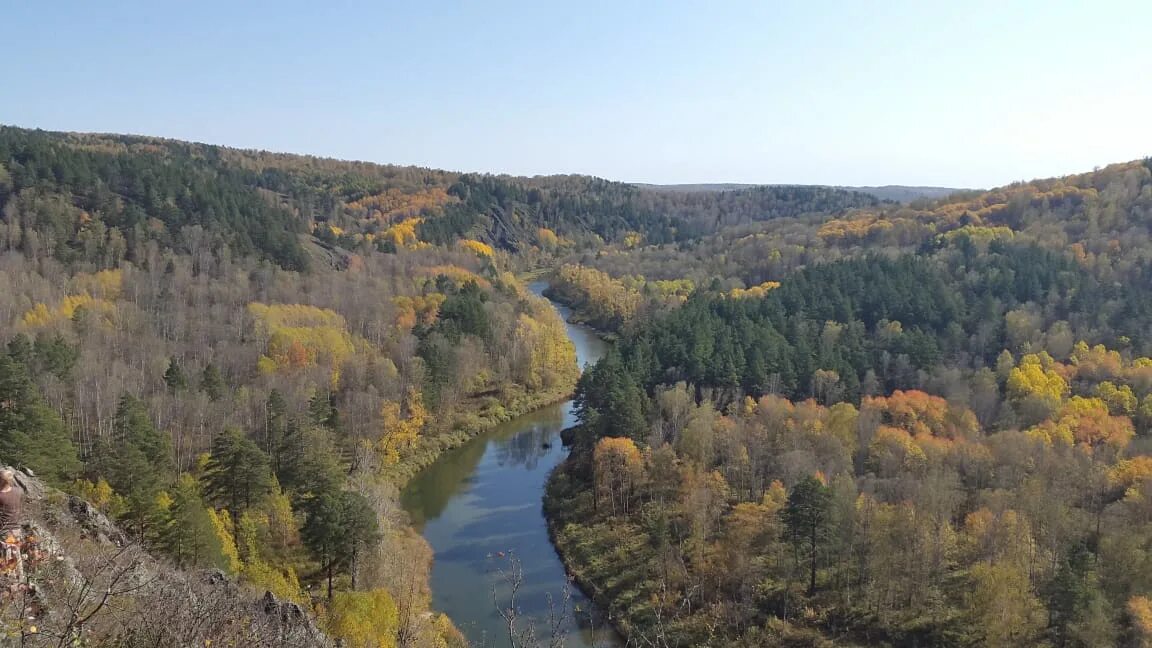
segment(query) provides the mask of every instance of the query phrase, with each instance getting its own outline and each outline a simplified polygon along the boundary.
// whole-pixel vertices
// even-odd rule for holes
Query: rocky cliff
[[[207,647],[212,646],[290,647],[319,648],[336,645],[316,627],[309,613],[294,603],[246,589],[219,570],[185,572],[151,556],[91,504],[48,487],[28,473],[17,471],[17,480],[25,491],[25,538],[20,544],[25,574],[21,579],[14,561],[0,566],[0,645],[27,646]]]

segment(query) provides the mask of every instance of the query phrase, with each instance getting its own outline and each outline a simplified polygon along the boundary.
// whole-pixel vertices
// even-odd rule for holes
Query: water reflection
[[[564,417],[560,408],[550,407],[529,416],[527,422],[523,418],[516,421],[512,425],[528,424],[527,429],[522,429],[508,438],[497,438],[495,446],[496,457],[499,465],[506,467],[522,466],[530,470],[535,470],[540,459],[546,456],[552,444],[552,437],[557,426],[563,428]]]

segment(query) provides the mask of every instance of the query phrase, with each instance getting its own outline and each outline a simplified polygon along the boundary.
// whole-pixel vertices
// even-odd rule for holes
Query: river
[[[402,504],[435,553],[431,576],[433,608],[447,614],[474,645],[509,646],[506,625],[494,605],[492,592],[495,585],[504,602],[508,590],[497,570],[510,564],[507,556],[514,555],[522,566],[523,584],[518,593],[519,613],[534,620],[538,634],[548,646],[547,614],[549,593],[558,602],[565,587],[566,572],[549,539],[542,507],[543,490],[550,471],[567,456],[560,441],[560,431],[576,422],[571,401],[541,409],[508,422],[443,455],[411,481],[402,495]],[[606,351],[606,343],[585,327],[568,323],[566,332],[574,344],[579,365],[594,362]],[[619,645],[619,640],[607,626],[598,620],[594,638],[584,622],[578,630],[570,622],[566,643],[567,648],[587,648]],[[572,605],[584,620],[593,606],[574,588]],[[571,313],[563,305],[553,304],[566,322]],[[547,285],[540,281],[529,286],[538,295]]]

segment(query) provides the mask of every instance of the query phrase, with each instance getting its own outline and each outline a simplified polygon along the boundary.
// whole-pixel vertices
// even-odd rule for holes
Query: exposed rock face
[[[75,638],[76,645],[159,646],[250,646],[256,648],[332,648],[336,644],[317,628],[311,615],[296,603],[280,600],[268,591],[261,598],[220,570],[182,571],[149,555],[101,512],[86,501],[55,491],[27,472],[17,472],[17,480],[26,492],[25,506],[29,535],[35,537],[39,551],[35,564],[29,563],[27,582],[19,582],[14,574],[0,574],[4,586],[15,595],[0,598],[0,636],[24,636],[23,646],[56,646],[61,637]]]
[[[113,523],[102,513],[86,501],[75,496],[68,496],[67,507],[74,520],[88,537],[102,544],[114,544],[121,546],[129,543],[129,538]]]

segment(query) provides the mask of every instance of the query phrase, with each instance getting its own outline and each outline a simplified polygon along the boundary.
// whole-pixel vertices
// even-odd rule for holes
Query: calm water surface
[[[559,601],[565,582],[565,571],[550,541],[542,509],[543,488],[549,473],[566,455],[559,438],[561,430],[576,423],[571,401],[542,409],[508,422],[446,454],[411,481],[403,494],[403,505],[436,554],[431,577],[434,609],[447,613],[472,643],[490,646],[508,646],[507,630],[493,603],[492,588],[501,582],[497,569],[508,564],[498,556],[513,553],[522,564],[524,583],[517,597],[521,613],[535,618],[542,637],[548,637],[543,623],[548,609],[547,594]],[[567,324],[580,366],[599,359],[607,345],[585,327]],[[570,648],[619,645],[617,637],[598,621],[594,640],[587,628],[570,627],[566,645]],[[585,619],[592,605],[576,591],[572,601]],[[530,286],[539,295],[547,285],[541,282]],[[565,321],[570,313],[564,306],[556,306]]]

